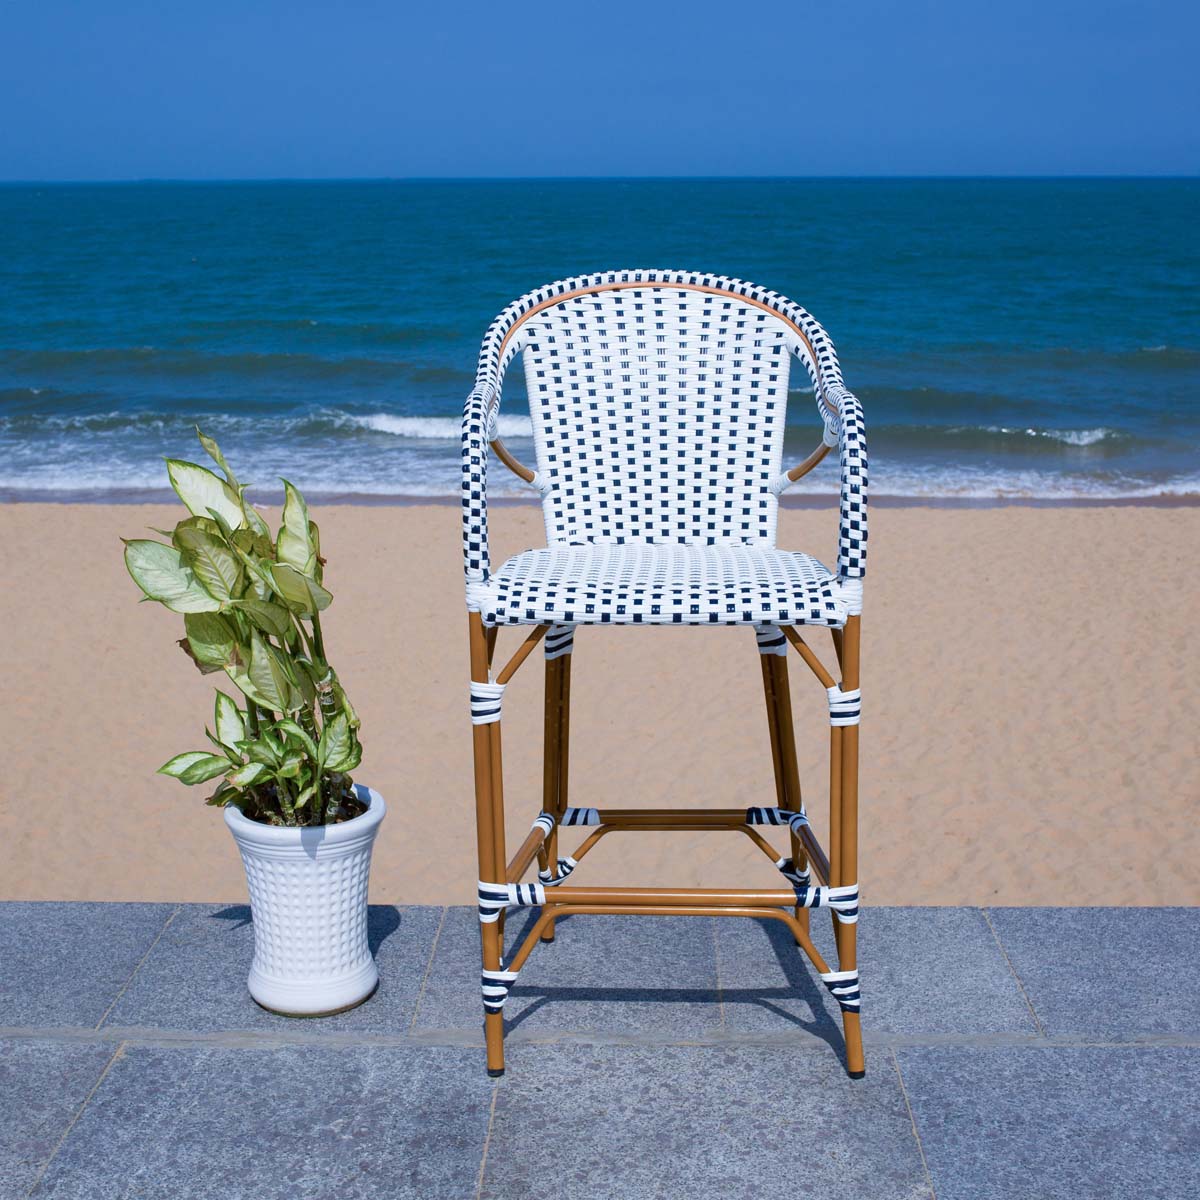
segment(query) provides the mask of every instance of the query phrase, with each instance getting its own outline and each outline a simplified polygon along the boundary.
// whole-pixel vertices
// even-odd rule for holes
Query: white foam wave
[[[879,462],[872,465],[871,491],[878,496],[914,499],[979,501],[1012,500],[1121,500],[1200,496],[1200,475],[1181,475],[1159,480],[1120,475],[1101,477],[1051,472],[979,470],[941,466],[920,467]],[[323,459],[300,456],[286,463],[260,463],[251,495],[276,500],[281,486],[275,480],[283,473],[311,496],[364,496],[383,500],[422,497],[449,499],[457,495],[459,480],[457,464],[439,454],[432,457],[419,454],[398,461],[393,451],[374,456],[358,456],[353,473],[333,468]],[[100,469],[95,463],[42,462],[11,463],[0,472],[0,496],[34,499],[90,493],[101,499],[105,494],[146,491],[165,494],[166,480],[160,464],[139,462],[111,463]],[[834,502],[838,487],[836,469],[824,473],[820,468],[788,491],[787,495],[823,496]],[[537,499],[527,486],[499,468],[489,476],[489,495]]]
[[[363,416],[352,416],[349,421],[357,427],[401,437],[422,440],[448,440],[457,442],[461,436],[462,424],[460,418],[408,417],[382,413]],[[498,433],[501,438],[532,438],[532,427],[529,417],[515,414],[500,414],[498,421]]]
[[[1090,429],[1074,430],[1023,428],[998,426],[986,426],[985,432],[1005,435],[1024,436],[1047,439],[1069,445],[1082,447],[1093,445],[1110,438],[1116,438],[1120,436],[1119,432],[1103,427],[1098,427]],[[970,432],[970,428],[962,428],[962,432]]]

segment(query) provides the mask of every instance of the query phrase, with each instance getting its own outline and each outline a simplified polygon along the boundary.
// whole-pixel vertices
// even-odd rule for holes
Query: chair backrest
[[[772,485],[780,478],[792,354],[803,361],[827,424],[831,422],[821,383],[838,377],[832,347],[820,326],[799,306],[754,285],[721,277],[669,271],[628,271],[561,281],[519,300],[501,315],[485,342],[481,373],[489,362],[496,381],[516,353],[523,355],[548,542],[552,544],[610,541],[715,542],[732,541],[774,544],[779,500]]]

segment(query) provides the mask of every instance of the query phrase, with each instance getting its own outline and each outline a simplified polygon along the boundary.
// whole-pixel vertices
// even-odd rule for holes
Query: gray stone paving
[[[329,1020],[291,1021],[258,1010],[244,990],[253,934],[245,906],[0,903],[0,1197],[304,1200],[323,1197],[520,1200],[543,1194],[618,1200],[804,1195],[889,1200],[1092,1200],[1200,1196],[1200,909],[865,909],[860,926],[868,1077],[852,1082],[842,1070],[840,1017],[781,924],[703,918],[574,917],[560,920],[555,944],[537,947],[509,1001],[508,1074],[496,1082],[485,1077],[478,992],[477,923],[472,909],[374,907],[370,932],[383,980],[379,993],[359,1009]],[[813,914],[814,940],[831,953],[825,914]]]

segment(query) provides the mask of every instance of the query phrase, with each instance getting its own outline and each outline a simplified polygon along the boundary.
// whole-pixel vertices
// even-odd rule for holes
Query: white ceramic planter
[[[302,1016],[328,1015],[357,1005],[371,995],[378,983],[378,973],[368,945],[367,918],[368,880],[374,839],[386,810],[382,796],[370,789],[356,784],[360,796],[368,801],[369,811],[345,823],[296,829],[268,825],[246,819],[236,807],[226,806],[224,815],[242,856],[251,902],[255,948],[248,981],[251,996],[263,1007],[285,1015]]]

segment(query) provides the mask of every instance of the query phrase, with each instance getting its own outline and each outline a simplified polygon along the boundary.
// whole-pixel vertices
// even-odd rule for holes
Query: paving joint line
[[[127,1046],[190,1047],[213,1046],[240,1050],[275,1049],[285,1046],[320,1049],[426,1047],[451,1049],[484,1046],[482,1034],[479,1029],[427,1029],[411,1032],[386,1033],[346,1030],[328,1033],[292,1031],[230,1030],[204,1031],[132,1026],[53,1026],[0,1026],[0,1039],[37,1040],[60,1043],[122,1043]],[[1200,1033],[1137,1033],[1121,1039],[1083,1033],[1048,1035],[1014,1031],[1001,1033],[951,1034],[910,1034],[866,1033],[863,1040],[869,1048],[884,1052],[893,1049],[947,1048],[979,1049],[990,1048],[1034,1049],[1091,1047],[1113,1049],[1200,1048]],[[715,1030],[707,1035],[673,1037],[654,1033],[575,1030],[538,1032],[514,1030],[505,1039],[512,1046],[587,1045],[638,1047],[785,1047],[791,1051],[829,1052],[829,1043],[820,1037],[799,1036],[792,1030],[739,1032]]]
[[[500,1080],[494,1079],[492,1089],[492,1093],[487,1124],[479,1169],[475,1194],[475,1200],[481,1200],[483,1191],[487,1158],[494,1124],[494,1120],[498,1097]]]
[[[438,944],[446,919],[449,910],[448,906],[443,905],[438,925],[433,937],[430,950],[425,969],[414,1005],[413,1014],[408,1026],[408,1031],[412,1031],[415,1025],[424,996],[433,965]]]
[[[1037,1030],[1042,1036],[1046,1036],[1046,1032],[1025,987],[1024,983],[1012,962],[1010,957],[992,921],[988,907],[982,905],[980,910],[987,925],[1005,962],[1013,977],[1028,1008]]]
[[[96,1026],[97,1031],[101,1028],[111,1013],[130,987],[134,979],[158,944],[160,940],[181,910],[182,905],[176,905],[167,918],[148,948],[135,966],[127,979],[105,1011]]]
[[[30,1198],[38,1188],[47,1172],[88,1105],[114,1065],[124,1054],[126,1043],[123,1041],[118,1043],[113,1053],[109,1058],[94,1084],[70,1121],[36,1176],[26,1195]]]
[[[906,1107],[919,1152],[928,1187],[931,1200],[936,1200],[936,1193],[923,1144],[907,1090],[903,1078],[896,1049],[892,1047],[889,1053]]]

